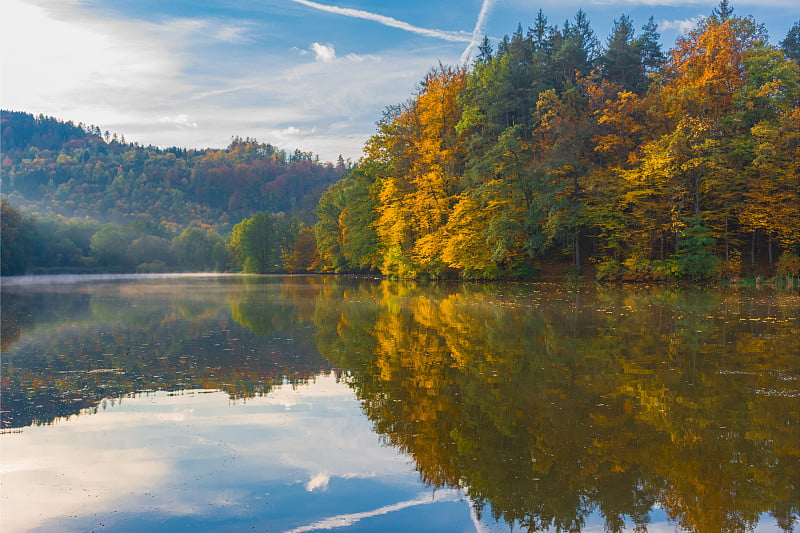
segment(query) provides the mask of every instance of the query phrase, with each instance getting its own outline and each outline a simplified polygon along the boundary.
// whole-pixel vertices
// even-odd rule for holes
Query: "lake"
[[[193,276],[68,276],[2,279],[2,402],[0,531],[247,531],[270,532],[351,531],[651,531],[791,531],[800,525],[800,299],[798,291],[487,283],[419,283],[328,277]]]

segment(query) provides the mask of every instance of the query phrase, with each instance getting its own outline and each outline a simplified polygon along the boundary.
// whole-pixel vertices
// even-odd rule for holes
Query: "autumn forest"
[[[652,18],[641,28],[623,14],[605,39],[598,38],[582,10],[561,25],[551,25],[544,13],[495,44],[487,38],[470,66],[438,65],[430,70],[408,101],[387,108],[358,162],[321,163],[311,153],[289,152],[249,139],[234,138],[226,150],[165,149],[131,144],[98,128],[8,111],[2,114],[2,274],[60,270],[168,271],[192,268],[254,272],[369,272],[397,278],[534,279],[543,276],[582,276],[603,281],[683,280],[700,281],[762,276],[800,276],[800,21],[775,46],[758,20],[737,14],[725,0],[666,51]]]

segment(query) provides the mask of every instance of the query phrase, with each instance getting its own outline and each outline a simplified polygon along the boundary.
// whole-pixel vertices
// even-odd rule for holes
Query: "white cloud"
[[[380,471],[380,483],[406,487],[416,486],[417,476],[409,459],[394,449],[383,445],[362,413],[354,392],[331,375],[321,375],[307,385],[277,387],[267,396],[232,404],[227,394],[221,392],[195,391],[177,395],[161,392],[121,400],[106,410],[58,421],[53,426],[27,427],[23,432],[3,435],[2,488],[2,531],[11,533],[43,528],[67,517],[148,511],[168,515],[202,515],[209,512],[209,501],[218,509],[240,506],[250,495],[239,488],[256,479],[261,487],[266,480],[301,481],[309,492],[325,491],[331,479],[371,479]],[[198,482],[198,470],[186,457],[194,457],[218,476],[212,485]],[[295,405],[290,412],[282,409],[287,400]],[[229,462],[235,459],[240,469],[232,472]],[[237,515],[237,509],[223,511]]]
[[[222,25],[212,34],[215,39],[222,42],[233,43],[239,43],[248,42],[249,38],[246,35],[247,30],[244,26],[226,25]]]
[[[359,159],[363,145],[386,105],[405,100],[436,59],[454,64],[461,50],[439,44],[429,49],[403,49],[339,56],[331,44],[320,44],[296,52],[315,56],[314,62],[298,62],[282,52],[239,46],[235,44],[254,33],[255,23],[184,17],[151,22],[114,18],[106,11],[91,11],[86,3],[51,2],[39,7],[19,0],[3,0],[3,15],[0,19],[0,49],[15,49],[15,54],[0,54],[2,107],[97,125],[104,130],[124,135],[127,141],[150,145],[225,148],[233,135],[256,138],[291,151],[296,148],[318,154],[323,161],[335,161],[340,153],[346,158]],[[233,47],[223,63],[215,60],[223,45]],[[462,33],[458,40],[469,40]]]
[[[320,472],[312,477],[306,485],[306,489],[309,493],[319,489],[323,491],[327,490],[330,480],[330,476],[324,472]]]
[[[315,42],[311,45],[311,49],[315,55],[315,60],[325,63],[329,63],[335,61],[336,55],[334,47],[330,45],[325,45]]]
[[[190,120],[187,114],[179,114],[174,116],[162,116],[157,119],[157,122],[161,124],[173,124],[180,127],[184,127],[197,128],[198,124],[195,122]]]
[[[98,24],[72,17],[61,10],[56,14],[44,8],[23,3],[18,0],[4,0],[1,37],[2,49],[15,52],[1,54],[3,107],[51,113],[63,107],[63,102],[72,102],[77,109],[91,104],[96,108],[98,103],[132,92],[159,88],[164,89],[169,82],[174,81],[179,60],[164,40],[148,39],[153,36],[130,25],[108,23]],[[141,46],[127,46],[132,38]]]
[[[688,18],[676,20],[663,20],[658,23],[659,30],[663,31],[676,30],[683,34],[691,32],[704,17],[701,14]]]
[[[261,69],[243,68],[193,94],[187,99],[193,107],[187,107],[184,100],[181,111],[201,126],[196,129],[180,128],[142,130],[149,126],[138,121],[129,124],[139,131],[143,143],[161,145],[220,147],[228,143],[232,135],[255,138],[289,150],[300,149],[318,154],[323,161],[336,161],[339,154],[356,160],[360,157],[363,144],[375,130],[375,123],[386,105],[403,101],[413,92],[416,84],[431,66],[430,57],[424,54],[409,54],[402,52],[373,55],[337,57],[334,62],[295,62],[283,69]],[[121,130],[128,140],[139,140],[126,129]],[[235,101],[235,106],[229,106],[228,101]]]
[[[367,61],[377,62],[381,62],[381,57],[376,55],[369,54],[365,55],[359,55],[352,53],[350,53],[345,56],[347,60],[354,62],[359,62],[359,63]]]
[[[322,4],[308,0],[292,0],[292,1],[314,9],[345,16],[373,21],[386,26],[399,29],[417,34],[453,42],[471,42],[471,37],[461,32],[457,32],[435,29],[422,28],[387,16],[356,9],[333,6]]]
[[[26,428],[23,433],[3,435],[3,453],[2,530],[6,533],[22,532],[44,526],[50,518],[81,513],[89,500],[101,506],[136,492],[144,492],[161,482],[170,472],[169,463],[152,450],[122,445],[112,448],[98,448],[99,436],[109,428],[94,422],[95,415],[86,415],[55,426]]]

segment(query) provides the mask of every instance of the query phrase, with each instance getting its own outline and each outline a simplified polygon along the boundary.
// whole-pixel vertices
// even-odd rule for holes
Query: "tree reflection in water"
[[[797,293],[656,289],[566,288],[541,284],[422,284],[309,277],[110,284],[62,288],[3,287],[2,326],[3,429],[16,428],[96,409],[101,401],[147,390],[203,388],[225,390],[233,399],[268,393],[275,382],[301,381],[335,368],[359,396],[363,410],[385,442],[411,455],[424,482],[435,487],[463,487],[475,510],[524,528],[579,531],[593,513],[600,513],[609,531],[619,531],[627,524],[644,531],[654,508],[661,507],[678,526],[696,532],[743,531],[756,525],[763,513],[771,513],[782,528],[790,532],[800,512],[800,298]]]
[[[479,512],[489,504],[494,517],[530,529],[580,530],[590,513],[600,512],[609,531],[620,531],[627,520],[644,531],[652,508],[659,505],[683,529],[700,532],[743,531],[756,525],[763,513],[770,512],[782,528],[791,532],[800,508],[800,299],[797,294],[727,293],[710,290],[645,289],[623,290],[595,288],[570,291],[542,285],[422,285],[388,282],[328,284],[318,298],[315,319],[319,351],[334,365],[350,371],[349,378],[376,430],[391,444],[412,455],[423,480],[433,486],[465,487]]]
[[[233,400],[267,394],[276,383],[302,382],[332,368],[318,353],[309,332],[317,288],[310,278],[261,280],[257,278],[234,280],[213,279],[106,283],[47,284],[4,287],[2,298],[3,353],[2,364],[2,430],[47,423],[66,416],[96,411],[103,401],[152,390],[212,389],[226,391]]]

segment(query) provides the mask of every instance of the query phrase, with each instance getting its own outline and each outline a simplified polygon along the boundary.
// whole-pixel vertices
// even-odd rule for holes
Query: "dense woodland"
[[[234,137],[226,149],[189,150],[180,148],[162,149],[127,143],[115,134],[101,134],[97,126],[78,125],[43,116],[35,117],[27,113],[3,111],[0,126],[2,137],[2,191],[16,207],[29,206],[37,212],[86,217],[105,222],[121,222],[145,217],[159,224],[165,222],[186,228],[191,222],[208,224],[222,231],[229,231],[235,223],[260,211],[283,212],[312,211],[321,192],[338,178],[345,165],[320,164],[314,154],[297,151],[290,154],[271,145]]]
[[[583,11],[561,26],[552,26],[541,12],[531,26],[504,38],[495,48],[486,38],[472,68],[437,67],[430,71],[410,100],[387,110],[358,167],[322,194],[316,231],[322,261],[331,271],[378,270],[389,276],[487,278],[535,276],[548,267],[593,273],[599,279],[706,279],[766,273],[800,274],[800,21],[777,47],[770,44],[764,27],[751,17],[737,17],[725,0],[665,54],[652,18],[639,33],[626,15],[615,21],[612,34],[601,45]]]
[[[725,0],[666,53],[652,17],[637,34],[633,21],[622,15],[602,44],[582,11],[560,26],[550,25],[544,14],[495,45],[485,38],[473,66],[432,68],[408,102],[388,107],[358,164],[320,164],[310,153],[281,151],[270,145],[236,138],[226,150],[161,149],[130,144],[97,128],[14,112],[2,113],[2,143],[3,229],[3,274],[72,270],[160,271],[233,269],[248,272],[379,272],[390,277],[490,279],[582,274],[601,280],[692,280],[800,274],[800,22],[774,47],[765,30],[753,17],[739,17]],[[56,218],[32,218],[29,213],[56,214]]]
[[[313,154],[297,151],[290,153],[250,139],[234,138],[226,150],[161,149],[126,143],[123,137],[100,132],[99,128],[25,113],[3,111],[1,116],[2,150],[2,273],[118,271],[116,272],[243,269],[254,272],[284,271],[283,255],[290,255],[301,229],[315,221],[313,210],[323,190],[339,178],[348,165],[340,158],[336,165],[320,163]],[[261,231],[261,238],[280,243],[271,260],[254,263],[244,256],[236,240],[228,250],[228,238],[243,220],[257,216],[271,221],[268,237]]]
[[[146,219],[133,220],[122,224],[102,223],[87,219],[55,217],[40,218],[21,212],[4,199],[0,204],[2,247],[0,251],[0,266],[3,275],[62,273],[127,272],[159,273],[164,272],[219,272],[230,270],[252,273],[307,272],[319,265],[314,232],[299,216],[282,213],[259,212],[235,225],[229,237],[224,237],[207,224],[192,224],[178,233],[168,224],[157,224]]]

